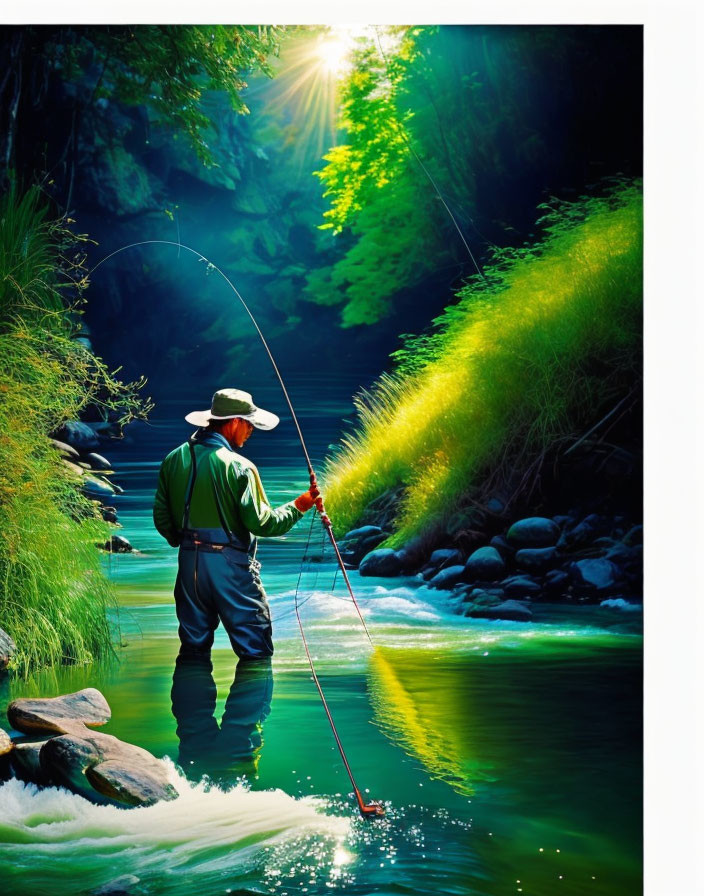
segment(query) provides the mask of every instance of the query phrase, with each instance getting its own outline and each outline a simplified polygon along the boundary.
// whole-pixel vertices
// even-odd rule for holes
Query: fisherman
[[[168,454],[161,465],[153,513],[156,528],[172,547],[179,547],[178,572],[174,590],[181,645],[179,657],[208,658],[218,624],[221,620],[239,660],[261,660],[273,654],[270,610],[259,574],[260,565],[256,558],[257,537],[283,536],[313,505],[322,511],[322,499],[313,474],[310,488],[292,501],[274,509],[269,505],[256,465],[237,452],[256,429],[271,430],[280,422],[276,415],[255,406],[250,393],[230,388],[215,392],[210,410],[190,412],[184,419],[198,428],[189,440]]]

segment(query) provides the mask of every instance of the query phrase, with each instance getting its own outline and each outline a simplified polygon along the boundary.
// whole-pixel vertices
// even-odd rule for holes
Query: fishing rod
[[[282,390],[287,405],[291,414],[307,466],[311,487],[315,485],[317,480],[299,422],[282,376],[263,333],[245,300],[232,282],[222,270],[201,253],[179,241],[154,239],[131,243],[117,249],[103,258],[88,272],[87,277],[91,276],[101,266],[115,256],[126,250],[147,245],[160,245],[171,246],[186,250],[207,264],[206,272],[215,271],[221,276],[237,297],[252,323],[266,352]],[[296,614],[307,659],[337,746],[344,765],[351,782],[359,810],[363,818],[382,817],[386,813],[378,801],[371,800],[366,804],[355,780],[314,666],[308,646],[299,612],[299,608],[296,593]],[[323,501],[321,496],[319,508],[320,518],[331,543],[348,591],[369,642],[373,647],[373,642],[362,613],[355,596],[334,534],[331,521],[325,510]]]

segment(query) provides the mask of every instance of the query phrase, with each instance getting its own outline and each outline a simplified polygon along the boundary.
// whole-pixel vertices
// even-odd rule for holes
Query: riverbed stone
[[[117,486],[87,472],[83,477],[82,486],[82,490],[90,497],[95,497],[99,499],[110,498],[119,491]]]
[[[39,786],[49,786],[52,782],[52,778],[41,765],[41,750],[47,742],[46,738],[38,741],[28,742],[19,742],[15,744],[10,756],[11,769],[15,776],[26,782],[35,784]]]
[[[450,590],[459,582],[464,579],[465,567],[461,565],[456,565],[441,569],[429,580],[428,585],[433,588],[444,590]]]
[[[94,429],[86,423],[78,421],[68,421],[56,433],[57,440],[66,443],[79,452],[87,452],[99,447],[99,440]]]
[[[80,458],[79,452],[72,446],[65,442],[55,439],[50,439],[51,442],[60,453],[64,459],[67,459],[77,463]]]
[[[516,575],[508,578],[502,581],[501,585],[507,597],[511,598],[524,597],[533,597],[539,595],[542,590],[540,584],[531,577],[526,575]]]
[[[429,559],[428,564],[437,568],[462,564],[462,554],[459,549],[451,548],[440,548],[433,551]]]
[[[509,543],[519,548],[544,547],[555,545],[560,535],[560,530],[556,523],[551,519],[543,517],[528,517],[515,522],[509,529],[506,536]]]
[[[177,792],[168,779],[168,770],[166,765],[144,749],[122,741],[111,735],[84,729],[84,733],[67,734],[51,738],[43,745],[40,755],[41,767],[57,783],[96,802],[96,793],[109,802],[127,806],[147,806],[163,800],[171,800],[177,798]]]
[[[117,535],[112,535],[110,540],[106,542],[101,546],[103,550],[113,553],[131,553],[135,550],[128,539],[123,536]]]
[[[361,576],[394,577],[400,575],[402,566],[402,559],[394,549],[381,549],[373,550],[364,557],[359,566],[359,572]]]
[[[515,562],[517,567],[533,572],[542,572],[549,568],[556,558],[556,547],[547,547],[545,548],[525,548],[518,550],[515,556]]]
[[[496,581],[504,575],[506,570],[503,558],[497,549],[491,546],[485,546],[474,551],[468,559],[464,567],[466,580],[481,581]]]
[[[553,594],[564,593],[570,584],[571,578],[568,572],[558,569],[549,571],[545,576],[544,581],[544,590],[548,593]]]
[[[477,606],[471,609],[466,615],[475,618],[484,618],[492,620],[502,620],[524,622],[530,621],[532,617],[532,612],[530,608],[523,603],[515,600],[507,600],[492,606]]]
[[[495,606],[501,603],[504,599],[504,593],[502,589],[494,589],[472,588],[468,595],[468,601],[475,606],[482,607],[486,607]]]
[[[94,452],[91,452],[85,455],[85,459],[89,464],[91,468],[95,470],[108,471],[112,469],[112,465],[106,458],[99,454]]]
[[[614,587],[618,580],[618,567],[611,561],[605,558],[581,559],[573,563],[570,569],[573,581],[579,587],[600,592],[606,591]]]
[[[16,646],[14,640],[4,630],[0,629],[0,672],[5,671],[16,652]]]
[[[506,559],[513,556],[515,552],[515,547],[511,546],[505,536],[501,535],[495,535],[490,540],[489,545],[499,551],[502,557]]]
[[[4,729],[0,728],[0,756],[4,755],[10,752],[13,748],[13,743],[10,737]]]
[[[105,724],[111,717],[110,707],[102,694],[96,688],[87,688],[74,693],[52,698],[20,698],[10,703],[7,710],[8,718],[12,727],[26,734],[43,733],[55,733],[62,734],[76,730],[76,725],[88,725],[93,726]]]

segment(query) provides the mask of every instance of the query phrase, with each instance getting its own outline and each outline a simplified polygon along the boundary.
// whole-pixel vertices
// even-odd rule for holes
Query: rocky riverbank
[[[417,539],[397,550],[379,547],[391,534],[378,526],[368,525],[349,532],[340,542],[342,557],[348,567],[359,569],[360,575],[387,577],[416,574],[431,588],[450,592],[457,597],[463,615],[480,618],[528,621],[532,618],[531,602],[586,603],[626,608],[642,604],[642,566],[643,536],[642,525],[622,515],[586,514],[573,510],[565,514],[548,517],[523,517],[506,524],[498,534],[486,537],[484,544],[478,535],[470,549],[463,549],[450,542],[428,549],[427,542]]]
[[[0,728],[0,780],[15,777],[38,786],[61,786],[95,803],[129,807],[151,805],[159,801],[175,799],[178,793],[169,781],[167,766],[144,749],[92,729],[109,721],[112,712],[103,695],[96,689],[88,688],[75,693],[47,699],[19,699],[12,702],[7,711],[9,723],[17,734],[11,737]]]
[[[120,526],[116,509],[111,502],[115,495],[122,494],[123,489],[111,479],[114,473],[110,461],[97,451],[102,443],[123,436],[118,423],[107,421],[84,422],[80,421],[68,421],[56,432],[51,440],[53,445],[59,452],[63,463],[80,482],[81,490],[85,496],[97,506],[102,517],[105,521],[116,527]],[[113,535],[106,542],[97,546],[104,550],[114,553],[129,553],[133,551],[133,547],[127,539],[119,535]]]

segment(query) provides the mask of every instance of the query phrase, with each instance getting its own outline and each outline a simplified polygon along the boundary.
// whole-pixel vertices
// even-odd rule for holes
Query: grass
[[[18,649],[12,668],[25,677],[33,669],[65,662],[84,663],[111,653],[111,633],[106,611],[114,599],[94,544],[110,536],[96,506],[82,495],[75,475],[63,462],[47,436],[67,420],[76,419],[85,406],[98,402],[109,407],[123,407],[125,419],[140,411],[134,384],[124,385],[113,379],[100,360],[73,338],[85,281],[80,265],[67,259],[76,252],[76,240],[63,223],[48,221],[40,193],[34,189],[22,195],[13,187],[0,201],[0,534],[0,626],[14,638]]]
[[[502,466],[524,467],[549,446],[576,437],[640,378],[642,295],[642,198],[639,184],[619,182],[601,197],[543,207],[543,238],[530,248],[498,252],[486,271],[487,283],[474,278],[457,294],[458,301],[435,322],[432,333],[406,339],[405,347],[396,354],[397,370],[381,377],[371,390],[356,397],[358,423],[326,465],[325,501],[340,532],[352,528],[370,502],[391,489],[402,489],[390,546],[400,545],[410,537],[448,523],[470,496]]]

